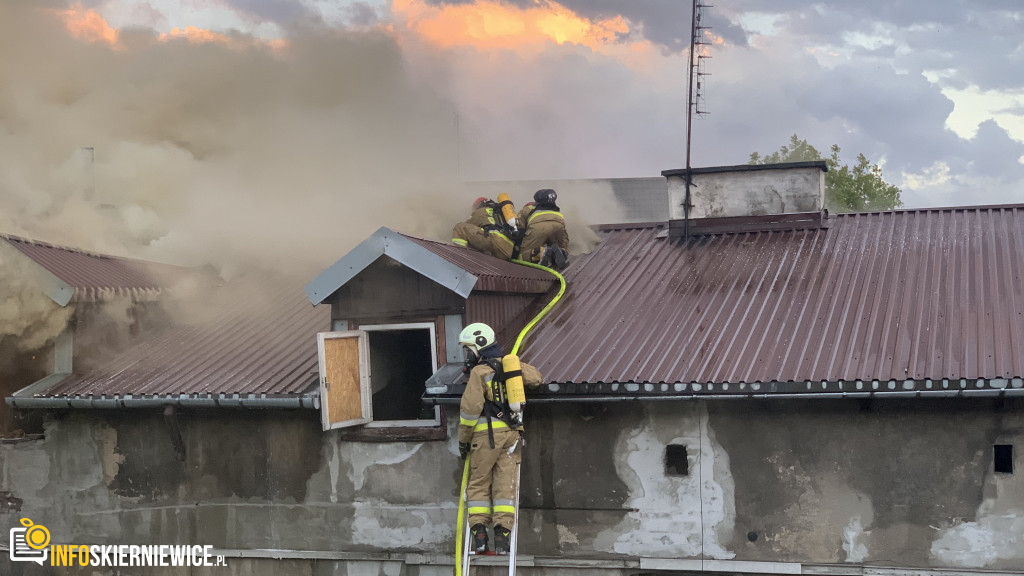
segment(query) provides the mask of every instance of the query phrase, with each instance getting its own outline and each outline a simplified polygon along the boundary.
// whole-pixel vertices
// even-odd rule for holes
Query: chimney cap
[[[828,171],[826,160],[813,160],[815,161],[796,162],[769,164],[746,164],[730,166],[724,166],[697,168],[690,168],[691,174],[703,174],[729,172],[754,171],[765,170],[778,170],[819,167],[824,172]],[[685,176],[688,171],[684,168],[678,169],[665,170],[660,173],[665,177],[678,176]]]

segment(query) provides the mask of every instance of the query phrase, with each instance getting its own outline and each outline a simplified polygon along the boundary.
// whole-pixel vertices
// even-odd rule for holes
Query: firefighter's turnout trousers
[[[519,431],[503,428],[493,430],[494,440],[494,448],[490,447],[488,432],[484,430],[475,432],[471,441],[470,474],[466,494],[466,502],[469,524],[499,525],[511,529],[515,520],[516,468],[521,460],[521,446],[518,442],[520,437]]]
[[[452,243],[506,260],[511,260],[514,247],[513,241],[506,235],[498,231],[485,232],[485,229],[467,221],[456,224],[452,232]]]
[[[524,259],[533,258],[536,250],[547,244],[557,245],[568,253],[569,239],[563,216],[560,212],[549,210],[535,210],[529,216],[525,234],[521,246],[521,254]]]

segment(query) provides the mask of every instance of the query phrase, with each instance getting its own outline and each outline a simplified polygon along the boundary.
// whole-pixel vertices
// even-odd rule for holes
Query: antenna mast
[[[704,104],[703,77],[710,75],[705,70],[705,62],[710,56],[704,46],[708,46],[712,43],[706,38],[705,32],[712,27],[701,25],[705,9],[713,6],[701,0],[693,0],[692,6],[691,35],[688,72],[688,97],[686,147],[686,184],[684,204],[684,235],[688,235],[688,227],[689,213],[691,206],[691,156],[692,124],[694,115],[701,116],[708,114]]]

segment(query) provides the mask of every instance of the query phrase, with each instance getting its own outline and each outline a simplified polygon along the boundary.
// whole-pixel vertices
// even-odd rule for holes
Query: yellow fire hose
[[[524,328],[519,335],[510,354],[516,355],[527,333],[535,326],[537,322],[549,312],[564,294],[566,287],[565,279],[560,273],[552,269],[530,262],[519,260],[513,260],[511,262],[547,271],[556,277],[560,283],[560,288],[555,296]],[[464,538],[463,532],[465,513],[465,501],[464,497],[469,476],[470,464],[470,455],[466,456],[459,497],[457,521],[455,564],[455,576],[462,576],[462,567]]]

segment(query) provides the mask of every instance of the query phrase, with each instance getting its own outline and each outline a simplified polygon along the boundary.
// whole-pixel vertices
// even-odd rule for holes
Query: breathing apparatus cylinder
[[[510,198],[507,193],[500,193],[497,198],[499,205],[501,205],[501,213],[506,223],[514,229],[518,229],[517,226],[516,213],[513,205],[510,200]]]
[[[514,412],[521,412],[523,405],[526,401],[525,391],[520,360],[518,356],[510,353],[502,358],[502,369],[506,376],[505,382],[506,394],[506,398],[510,408]]]

